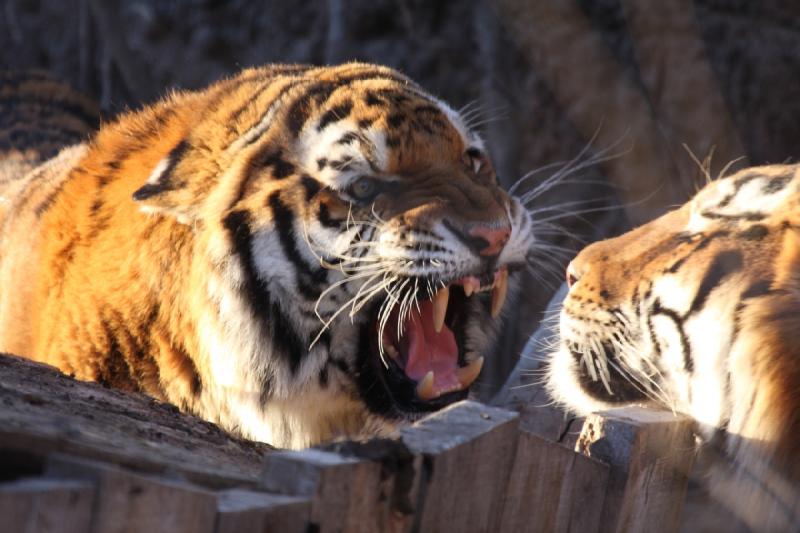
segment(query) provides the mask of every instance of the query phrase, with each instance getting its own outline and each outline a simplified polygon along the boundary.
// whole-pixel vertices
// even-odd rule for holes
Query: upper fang
[[[498,272],[492,292],[491,307],[491,315],[494,319],[498,316],[503,306],[507,294],[508,282],[508,272],[505,268]]]
[[[435,331],[439,333],[443,327],[449,299],[449,287],[444,287],[436,293],[432,299],[433,305],[433,323]]]

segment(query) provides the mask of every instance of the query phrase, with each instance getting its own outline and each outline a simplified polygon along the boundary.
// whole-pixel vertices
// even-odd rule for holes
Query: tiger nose
[[[572,260],[567,266],[566,273],[566,281],[569,288],[571,288],[580,278],[582,274],[581,270],[582,270],[576,260]]]
[[[495,256],[499,254],[510,238],[511,230],[511,225],[506,225],[498,227],[483,225],[473,225],[467,232],[471,239],[473,247],[481,256]]]

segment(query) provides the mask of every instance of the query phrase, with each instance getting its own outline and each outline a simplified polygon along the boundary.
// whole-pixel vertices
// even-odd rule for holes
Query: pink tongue
[[[434,390],[437,394],[461,388],[455,372],[458,367],[458,349],[454,334],[445,324],[439,333],[434,330],[433,323],[433,303],[429,300],[419,303],[419,311],[414,307],[409,317],[405,322],[403,336],[400,342],[400,352],[406,355],[406,362],[404,370],[407,376],[415,381],[419,381],[430,371],[434,371]]]

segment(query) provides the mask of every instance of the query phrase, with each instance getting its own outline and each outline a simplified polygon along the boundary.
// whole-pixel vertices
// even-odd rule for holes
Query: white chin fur
[[[550,364],[547,377],[547,388],[552,398],[557,402],[564,405],[581,416],[585,416],[593,412],[605,410],[615,406],[599,401],[591,397],[584,392],[579,382],[577,365],[571,353],[562,346],[558,351],[550,357]]]

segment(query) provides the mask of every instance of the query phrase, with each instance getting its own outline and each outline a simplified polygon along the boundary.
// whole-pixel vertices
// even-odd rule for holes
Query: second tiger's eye
[[[351,184],[348,189],[348,193],[355,199],[359,201],[366,201],[370,200],[376,196],[379,190],[378,182],[373,178],[362,176]]]

